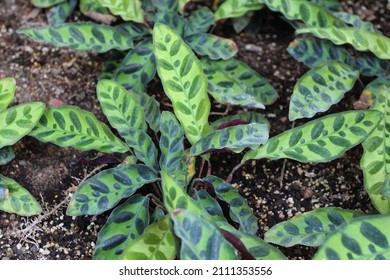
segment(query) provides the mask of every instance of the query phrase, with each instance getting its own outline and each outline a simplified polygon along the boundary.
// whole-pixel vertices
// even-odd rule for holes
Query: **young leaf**
[[[268,8],[273,11],[280,12],[289,20],[301,20],[308,26],[324,27],[333,26],[340,27],[344,25],[342,21],[327,10],[316,4],[310,2],[306,0],[294,0],[293,2],[284,0],[258,0],[258,2],[266,4]]]
[[[196,191],[194,195],[194,199],[198,204],[198,205],[206,211],[212,219],[212,222],[226,222],[223,212],[220,206],[216,200],[216,199],[209,195],[204,189],[199,189],[201,190]]]
[[[21,104],[4,110],[0,112],[0,148],[7,146],[13,145],[32,130],[38,121],[41,117],[45,109],[45,104],[40,102],[33,102],[31,103]]]
[[[0,149],[0,165],[5,165],[11,161],[15,158],[14,150],[12,146],[7,146]]]
[[[229,224],[225,222],[217,222],[218,227],[223,230],[229,232],[238,238],[243,244],[251,255],[257,260],[285,260],[287,259],[280,250],[273,246],[269,244],[255,235],[247,234],[237,230]]]
[[[133,21],[141,23],[145,22],[144,21],[144,13],[142,9],[142,2],[139,0],[98,0],[99,3],[110,10],[112,14],[120,16],[124,21]]]
[[[287,221],[279,223],[274,226],[265,233],[265,241],[286,247],[290,247],[299,244],[307,246],[313,246],[313,247],[322,245],[325,239],[336,231],[339,226],[361,215],[361,212],[341,209],[341,208],[330,207],[328,208],[321,208],[298,215]]]
[[[174,260],[176,256],[176,250],[175,237],[171,228],[170,216],[166,215],[165,217],[157,222],[152,224],[147,227],[141,236],[140,236],[125,248],[122,259],[127,260]]]
[[[202,218],[202,217],[187,210],[183,209],[179,209],[171,213],[171,217],[174,223],[174,229],[175,233],[181,240],[180,259],[185,260],[236,260],[237,256],[232,245],[225,240],[223,236],[215,226]]]
[[[341,5],[339,1],[340,0],[311,0],[311,2],[315,3],[320,6],[333,12],[337,12],[341,10]]]
[[[13,180],[4,176],[0,175],[0,180],[5,185],[8,190],[6,197],[2,200],[0,200],[0,210],[10,213],[14,213],[18,215],[25,216],[29,216],[36,215],[42,212],[42,209],[38,203],[34,198],[28,191]]]
[[[315,260],[381,260],[390,259],[390,247],[389,243],[390,237],[390,215],[375,215],[371,216],[362,216],[342,225],[337,231],[328,238],[320,248],[314,257]]]
[[[73,196],[67,208],[67,215],[73,216],[86,215],[95,215],[100,214],[114,207],[121,199],[129,197],[145,184],[153,182],[157,180],[157,174],[145,165],[135,164],[127,164],[105,170],[92,177],[81,184]]]
[[[155,23],[160,23],[168,26],[173,29],[175,33],[180,36],[183,36],[184,30],[186,23],[185,19],[176,12],[170,11],[163,11],[156,14]]]
[[[76,6],[78,1],[76,0],[70,0],[61,3],[55,7],[51,8],[48,14],[48,20],[50,24],[60,24],[65,22],[67,18],[71,15]]]
[[[355,61],[354,59],[345,48],[336,46],[328,40],[324,40],[315,38],[299,38],[291,42],[287,50],[291,56],[292,56],[297,60],[303,63],[310,68],[318,66],[333,60],[345,63],[355,69]]]
[[[169,111],[164,111],[161,116],[160,127],[161,135],[159,143],[160,143],[161,155],[159,163],[161,170],[163,170],[169,174],[173,174],[179,170],[181,166],[181,160],[184,154],[184,133],[183,129],[180,125],[173,113],[167,112]]]
[[[268,131],[269,129],[267,125],[263,124],[252,123],[247,125],[240,125],[229,127],[214,131],[207,135],[202,138],[191,147],[190,156],[195,156],[199,155],[215,150],[225,149],[226,148],[233,151],[233,152],[238,153],[242,151],[246,148],[256,149],[260,145],[266,143],[268,139]]]
[[[209,29],[214,23],[214,15],[211,10],[207,7],[203,7],[193,12],[192,12],[184,28],[184,37],[185,37],[199,33],[206,33]]]
[[[222,59],[224,60],[232,58],[238,52],[238,48],[234,41],[228,39],[222,38],[212,34],[206,33],[196,33],[198,34],[191,35],[184,38],[185,42],[198,54],[202,56],[207,56],[211,59],[215,60]]]
[[[356,67],[360,72],[361,75],[370,77],[373,76],[385,76],[390,74],[390,63],[386,61],[374,57],[368,56],[361,56],[356,59]]]
[[[361,159],[360,165],[363,172],[364,182],[365,188],[370,197],[373,204],[380,213],[390,213],[390,199],[382,196],[381,189],[385,183],[387,177],[390,173],[390,156],[388,152],[390,147],[389,137],[387,136],[390,131],[390,102],[389,98],[390,90],[390,80],[385,78],[378,78],[367,86],[363,93],[366,94],[370,94],[373,98],[373,103],[370,109],[376,110],[381,112],[383,116],[378,125],[363,143],[364,154]]]
[[[8,106],[12,101],[14,97],[16,89],[16,83],[15,79],[11,78],[3,78],[5,79],[0,79],[0,112],[7,108]]]
[[[113,74],[112,79],[120,84],[127,89],[132,89],[137,92],[145,92],[147,84],[153,79],[156,73],[156,68],[155,57],[153,53],[153,48],[152,39],[147,39],[137,44],[134,49],[129,52],[116,69]]]
[[[30,134],[32,136],[43,142],[50,142],[62,147],[72,147],[82,151],[95,150],[105,153],[111,153],[115,152],[124,153],[129,150],[128,146],[124,143],[112,133],[107,125],[97,120],[95,116],[90,112],[86,111],[74,106],[63,106],[59,107],[49,107],[43,115],[34,129]]]
[[[261,1],[253,0],[226,0],[220,5],[215,13],[215,20],[217,20],[229,18],[237,18],[242,16],[248,12],[250,11],[259,10],[264,6],[263,4],[259,3]]]
[[[131,245],[138,237],[142,235],[149,222],[149,198],[138,195],[134,195],[114,210],[107,219],[107,221],[100,231],[96,243],[96,248],[94,252],[93,259],[104,260],[117,260],[122,258],[127,247]]]
[[[35,6],[41,8],[46,8],[54,6],[61,3],[65,1],[66,0],[31,0],[31,3]]]
[[[165,92],[172,102],[175,114],[183,127],[187,138],[193,144],[209,131],[208,120],[210,109],[210,102],[207,95],[207,80],[204,74],[201,66],[198,60],[187,45],[182,40],[170,27],[162,24],[156,24],[153,31],[154,45],[154,51],[157,61],[157,70],[163,85]]]
[[[261,76],[246,64],[236,59],[230,59],[226,61],[213,61],[202,57],[201,62],[205,74],[208,80],[208,91],[218,102],[258,108],[264,108],[264,104],[269,105],[275,101],[278,95],[274,88]]]
[[[363,31],[366,31],[380,33],[374,26],[371,22],[366,22],[360,19],[360,17],[356,15],[350,14],[346,12],[337,12],[332,14],[334,15],[340,19],[345,23]]]
[[[40,43],[49,43],[57,47],[68,47],[79,51],[92,50],[100,53],[109,51],[110,49],[126,50],[133,48],[133,43],[132,38],[129,38],[125,33],[121,32],[118,28],[105,25],[100,25],[89,22],[84,23],[67,23],[51,27],[33,28],[23,28],[18,30],[17,32],[25,35]]]
[[[265,115],[256,112],[248,111],[249,112],[244,112],[233,115],[230,115],[219,119],[210,124],[210,130],[213,131],[221,128],[222,127],[227,127],[227,125],[231,123],[242,121],[249,123],[255,123],[267,125],[269,131],[270,126],[269,121],[263,116]]]
[[[255,235],[258,229],[257,218],[253,215],[253,211],[248,205],[246,201],[232,185],[217,177],[213,176],[208,176],[202,179],[203,182],[212,184],[217,195],[220,199],[226,202],[230,205],[230,209],[229,214],[231,219],[236,222],[240,224],[240,231],[246,233]]]
[[[160,124],[160,119],[161,115],[160,110],[160,105],[153,96],[150,96],[146,93],[139,93],[133,91],[129,93],[134,95],[134,96],[137,100],[137,102],[142,109],[143,107],[145,120],[147,122],[150,128],[156,132],[160,131],[159,130]]]
[[[300,162],[328,162],[340,156],[346,151],[362,142],[375,128],[378,124],[383,115],[379,112],[374,110],[361,111],[357,110],[333,114],[311,121],[301,126],[286,131],[269,139],[267,143],[254,151],[250,151],[243,157],[242,162],[246,162],[247,160],[264,158],[275,159],[287,158],[296,160]]]
[[[310,33],[319,38],[324,39],[328,39],[332,41],[335,45],[351,44],[356,50],[363,51],[369,51],[373,52],[376,56],[382,59],[390,59],[390,39],[382,35],[377,33],[359,30],[355,28],[345,27],[328,27],[324,28],[311,27],[307,28],[304,28],[296,30],[296,34]]]
[[[346,64],[336,61],[330,61],[324,65],[313,68],[298,80],[295,86],[291,97],[289,111],[289,118],[291,121],[302,118],[310,118],[319,112],[325,112],[334,104],[338,103],[343,98],[344,94],[352,88],[359,76],[359,72],[354,70]]]

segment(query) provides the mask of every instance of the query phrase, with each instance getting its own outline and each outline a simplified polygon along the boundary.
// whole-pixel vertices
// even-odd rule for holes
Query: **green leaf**
[[[40,102],[33,102],[31,103],[21,104],[4,110],[0,112],[0,148],[7,146],[13,145],[32,130],[42,115],[45,109],[45,104]]]
[[[39,28],[23,28],[18,30],[17,32],[25,35],[40,43],[49,43],[57,47],[68,47],[79,51],[92,50],[100,53],[109,51],[110,49],[126,50],[133,48],[133,43],[132,38],[129,38],[125,33],[121,32],[118,28],[105,25],[100,25],[89,22],[83,23],[68,23],[57,25],[52,27],[48,26]]]
[[[210,130],[213,131],[220,127],[232,122],[237,121],[243,121],[249,123],[255,123],[267,125],[269,131],[270,126],[269,121],[263,116],[265,115],[256,112],[248,111],[249,112],[244,112],[233,115],[230,115],[219,119],[210,124]]]
[[[253,0],[226,0],[219,6],[215,13],[215,20],[217,20],[229,18],[237,18],[242,16],[248,12],[262,9],[264,5],[258,2],[260,2],[261,1]]]
[[[183,127],[187,138],[190,143],[194,143],[209,131],[208,120],[210,109],[210,102],[207,95],[207,80],[204,74],[200,63],[190,49],[176,33],[168,26],[161,24],[155,24],[153,33],[154,45],[154,50],[157,61],[157,70],[166,94],[172,102],[175,114]]]
[[[247,125],[240,125],[229,127],[214,131],[200,139],[198,142],[194,143],[191,149],[190,156],[195,156],[210,152],[214,150],[227,149],[231,150],[236,153],[240,153],[242,151],[246,148],[256,149],[262,144],[266,143],[269,135],[268,133],[269,127],[265,124],[252,123]]]
[[[380,33],[374,26],[371,22],[368,22],[361,20],[359,16],[355,15],[345,12],[337,12],[332,14],[334,15],[340,19],[345,23],[360,30],[365,31]]]
[[[97,85],[97,96],[104,114],[105,114],[109,121],[111,126],[115,128],[124,139],[129,133],[129,128],[134,128],[146,131],[147,127],[144,117],[144,112],[142,107],[140,107],[134,95],[130,93],[117,82],[110,80],[100,80]]]
[[[302,118],[312,118],[316,113],[327,111],[333,104],[337,104],[343,97],[345,93],[349,91],[354,85],[359,76],[359,72],[354,70],[346,64],[336,61],[330,61],[324,65],[319,66],[312,69],[300,78],[297,82],[295,86],[291,97],[289,111],[289,119],[292,121]]]
[[[170,216],[166,215],[165,217],[157,222],[150,225],[146,228],[142,235],[132,242],[124,251],[122,259],[127,260],[174,260],[176,256],[176,250],[175,237],[171,228]]]
[[[285,260],[287,259],[282,252],[275,247],[269,244],[263,240],[258,237],[254,235],[247,234],[237,230],[229,224],[225,222],[216,222],[219,228],[229,232],[237,237],[243,244],[251,255],[257,260]]]
[[[380,190],[380,191],[383,195],[384,198],[389,199],[390,197],[390,175],[389,173],[386,177],[384,182]]]
[[[111,153],[115,152],[124,153],[129,150],[128,146],[124,143],[111,132],[108,126],[101,122],[90,112],[81,109],[75,106],[62,106],[60,107],[49,107],[42,116],[34,130],[29,134],[32,136],[43,142],[50,142],[62,147],[72,147],[82,151],[95,150],[105,153]]]
[[[223,212],[220,206],[216,200],[216,199],[209,195],[204,189],[199,189],[201,190],[196,191],[194,196],[194,200],[198,203],[198,205],[206,211],[212,219],[212,222],[226,222],[226,220],[223,214]]]
[[[246,64],[238,60],[234,59],[215,61],[210,60],[202,57],[201,62],[205,74],[208,80],[208,91],[219,103],[238,105],[259,108],[264,108],[264,105],[270,105],[277,99],[278,95],[274,88],[269,84],[267,80],[260,75]]]
[[[141,23],[145,22],[144,21],[144,13],[142,7],[142,2],[139,0],[98,0],[99,3],[110,10],[112,14],[119,16],[124,20],[127,21],[133,21]]]
[[[145,92],[147,84],[153,79],[156,73],[156,68],[155,57],[153,53],[153,49],[152,38],[140,42],[136,45],[134,49],[129,52],[116,69],[113,74],[112,79],[116,81],[120,84],[127,89],[132,89],[138,92]]]
[[[301,214],[299,214],[287,221],[279,223],[274,226],[265,233],[265,241],[287,247],[295,246],[297,244],[316,247],[322,245],[326,238],[334,233],[339,226],[361,215],[361,212],[354,211],[333,207],[321,208]]]
[[[70,0],[61,3],[55,7],[51,8],[48,14],[48,20],[50,24],[60,24],[65,22],[67,18],[71,15],[75,8],[77,4],[77,0]]]
[[[339,0],[311,0],[311,2],[315,3],[320,6],[329,10],[333,12],[337,12],[341,10],[341,5],[339,2]]]
[[[160,105],[156,100],[154,97],[150,96],[146,93],[139,93],[133,91],[129,93],[132,93],[137,100],[138,103],[141,108],[143,108],[144,112],[144,116],[146,121],[151,129],[157,132],[159,131],[160,123],[160,119],[161,115],[160,110]]]
[[[237,34],[242,32],[244,29],[250,25],[253,14],[251,11],[243,16],[235,18],[232,19],[232,24],[234,29]]]
[[[196,165],[195,167],[196,162],[196,158],[194,157],[189,157],[190,149],[186,149],[188,150],[185,150],[183,155],[181,159],[180,167],[178,171],[171,175],[179,185],[184,187],[188,185],[191,181],[195,174],[196,170]]]
[[[362,142],[375,128],[383,116],[380,112],[373,110],[361,111],[357,110],[333,114],[311,121],[301,126],[286,131],[269,139],[267,143],[254,151],[250,151],[243,157],[242,162],[252,159],[268,158],[273,159],[289,158],[301,162],[328,162],[340,156],[346,151]]]
[[[158,12],[170,11],[177,12],[179,7],[179,1],[177,0],[153,0],[151,4],[153,5],[153,6],[157,11]]]
[[[161,220],[165,215],[165,213],[163,209],[159,207],[156,207],[153,212],[151,216],[151,223],[155,223]]]
[[[184,154],[184,131],[180,124],[173,113],[167,111],[163,111],[161,117],[160,126],[160,130],[161,134],[159,142],[161,151],[161,155],[159,163],[161,170],[163,170],[169,174],[173,174],[179,170],[181,166],[181,160]]]
[[[170,11],[162,11],[158,13],[157,12],[155,19],[155,23],[160,23],[168,26],[173,29],[175,33],[180,36],[183,36],[186,23],[185,19],[176,12]]]
[[[334,60],[345,63],[353,68],[356,67],[354,59],[345,48],[336,46],[328,40],[324,40],[315,38],[308,37],[310,38],[300,38],[296,39],[291,43],[287,49],[290,55],[310,68],[318,66],[328,62]]]
[[[15,158],[14,150],[12,146],[7,146],[0,149],[0,165],[5,165],[11,161]]]
[[[212,11],[207,7],[203,7],[191,13],[186,24],[185,23],[184,32],[184,37],[185,37],[199,33],[206,33],[209,29],[214,23],[214,15]]]
[[[144,26],[133,22],[126,22],[122,24],[121,24],[115,27],[121,32],[124,33],[127,37],[132,39],[134,41],[138,41],[146,38],[150,36],[151,30]]]
[[[126,54],[125,52],[114,50],[112,50],[110,54],[106,60],[102,63],[102,69],[99,78],[99,80],[106,79],[112,79],[114,71],[118,68],[124,58]]]
[[[174,223],[174,229],[175,233],[181,240],[180,259],[185,260],[236,260],[237,258],[234,247],[225,240],[223,236],[215,226],[196,214],[184,209],[179,209],[171,213],[171,217]]]
[[[12,101],[14,97],[16,89],[16,82],[14,78],[3,78],[5,79],[0,79],[0,112],[7,108],[8,106]]]
[[[135,164],[126,164],[117,167],[105,170],[101,172],[79,185],[68,206],[67,211],[67,215],[73,216],[86,215],[95,215],[100,214],[114,207],[120,200],[131,196],[140,188],[144,185],[153,182],[157,180],[157,174],[145,165]]]
[[[326,27],[333,26],[339,27],[343,26],[343,22],[329,11],[318,5],[310,2],[306,0],[296,0],[292,1],[280,0],[258,0],[258,2],[265,4],[273,11],[280,12],[289,20],[301,20],[308,26]]]
[[[9,191],[6,184],[4,180],[0,178],[0,201],[5,200],[3,199],[8,199],[9,195]]]
[[[218,36],[212,34],[206,33],[199,33],[185,37],[185,41],[195,52],[201,56],[207,56],[211,59],[215,60],[222,59],[224,60],[232,58],[238,52],[238,48],[234,41],[229,39],[222,38]]]
[[[390,59],[390,39],[382,35],[377,33],[359,30],[355,28],[345,27],[331,27],[321,28],[311,27],[309,28],[303,28],[296,31],[296,34],[310,33],[319,38],[324,39],[328,39],[332,41],[335,45],[351,44],[356,50],[363,51],[370,51],[378,57],[382,59]]]
[[[390,147],[390,141],[388,134],[390,131],[390,102],[389,98],[390,90],[390,80],[385,78],[378,78],[368,85],[362,93],[373,97],[373,102],[371,109],[379,111],[384,115],[376,127],[363,143],[364,154],[361,159],[360,165],[363,172],[364,182],[365,188],[370,197],[373,204],[380,213],[390,213],[390,199],[382,196],[381,189],[386,181],[387,176],[390,174],[390,156],[388,152]]]
[[[46,8],[54,6],[65,1],[66,0],[31,0],[31,3],[35,6],[41,8]]]
[[[335,233],[330,236],[320,248],[314,257],[314,259],[319,260],[380,260],[390,259],[390,247],[389,243],[390,237],[390,215],[375,215],[371,216],[365,216],[357,218],[341,226]]]
[[[0,175],[0,181],[5,184],[8,191],[4,199],[0,201],[0,210],[10,213],[14,213],[18,215],[25,216],[29,216],[36,215],[42,212],[42,209],[39,204],[29,192],[12,179]]]
[[[107,14],[109,14],[110,13],[108,9],[102,6],[98,1],[94,0],[80,0],[79,3],[79,8],[82,13],[88,16],[89,13],[96,13],[107,16]],[[114,18],[111,14],[109,16]]]
[[[385,76],[390,74],[390,63],[386,61],[374,57],[368,56],[361,56],[356,59],[356,67],[360,72],[361,75],[370,77],[373,76]]]
[[[149,222],[149,198],[138,195],[134,195],[114,210],[109,216],[107,221],[100,231],[96,243],[96,248],[94,252],[93,259],[106,260],[117,260],[123,258],[124,252],[138,237],[142,235]]]
[[[229,215],[232,220],[240,224],[240,231],[246,233],[256,235],[258,228],[257,218],[253,215],[253,211],[248,205],[246,201],[232,185],[219,178],[215,176],[208,176],[202,179],[203,182],[212,184],[217,195],[220,199],[228,203],[230,207]]]

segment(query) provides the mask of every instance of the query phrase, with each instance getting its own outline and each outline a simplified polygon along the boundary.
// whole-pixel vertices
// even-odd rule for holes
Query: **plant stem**
[[[233,178],[233,176],[235,172],[236,171],[244,165],[246,164],[246,162],[242,162],[240,163],[234,167],[230,174],[229,175],[226,179],[225,181],[229,183],[231,183],[231,182]]]

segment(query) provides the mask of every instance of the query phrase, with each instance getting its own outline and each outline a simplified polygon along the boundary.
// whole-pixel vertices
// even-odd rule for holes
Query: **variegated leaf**
[[[117,167],[105,170],[101,172],[80,184],[77,190],[69,203],[67,210],[67,215],[73,216],[86,215],[95,215],[100,214],[114,207],[121,199],[129,197],[135,193],[140,188],[144,185],[153,182],[157,180],[157,174],[145,165],[135,164],[125,164]]]
[[[334,15],[340,19],[345,23],[360,30],[365,31],[380,33],[382,33],[375,29],[374,25],[370,22],[363,21],[359,16],[355,15],[345,12],[337,12],[332,14]]]
[[[180,124],[177,120],[174,114],[167,111],[163,111],[161,116],[160,127],[161,136],[159,141],[161,153],[159,164],[162,170],[163,170],[169,174],[173,174],[179,170],[181,166],[181,160],[184,154],[184,131]]]
[[[207,80],[204,74],[200,63],[190,49],[176,33],[168,26],[161,24],[154,25],[154,50],[157,61],[157,70],[163,85],[165,92],[172,102],[175,114],[183,127],[187,138],[193,144],[209,131],[208,120],[210,109],[210,102],[207,95]]]
[[[342,208],[330,207],[328,208],[321,208],[298,215],[287,221],[279,223],[274,226],[265,233],[265,241],[286,247],[290,247],[299,244],[307,246],[318,246],[322,245],[326,238],[334,233],[338,227],[363,214],[362,212],[340,209]]]
[[[97,0],[101,5],[107,8],[111,11],[112,14],[120,16],[123,20],[128,21],[133,21],[141,23],[145,22],[144,21],[144,13],[142,8],[142,4],[141,0]]]
[[[163,209],[159,207],[156,207],[153,212],[151,216],[151,223],[155,223],[161,220],[165,215],[165,213]]]
[[[289,118],[291,121],[302,118],[310,118],[319,112],[325,112],[334,104],[338,103],[343,98],[344,94],[350,90],[354,85],[359,76],[359,72],[354,70],[346,64],[336,61],[329,61],[328,63],[319,66],[312,69],[299,79],[294,87],[293,94],[291,97],[289,111]]]
[[[356,59],[356,68],[361,72],[359,73],[363,76],[385,76],[390,74],[390,63],[384,60],[369,56],[361,56]]]
[[[186,186],[190,183],[194,176],[196,171],[196,165],[195,167],[196,162],[196,158],[194,157],[189,157],[190,149],[188,149],[184,151],[184,155],[182,156],[179,170],[175,172],[172,176],[175,180],[180,186]]]
[[[216,199],[209,195],[204,189],[199,189],[201,190],[196,191],[194,195],[194,199],[198,204],[198,205],[206,211],[212,219],[212,222],[226,222],[226,220],[223,214],[223,212],[221,208]]]
[[[388,174],[385,179],[384,183],[381,188],[380,192],[381,192],[384,198],[389,199],[390,199],[390,174]]]
[[[248,111],[249,112],[244,112],[233,115],[230,115],[219,119],[210,124],[210,130],[212,131],[230,126],[230,124],[235,125],[235,123],[241,124],[244,123],[255,123],[267,125],[268,131],[270,127],[270,124],[268,120],[264,117],[264,115],[256,112]]]
[[[311,0],[311,2],[315,3],[320,6],[329,10],[333,12],[337,12],[341,10],[341,5],[339,1],[340,0]]]
[[[210,152],[215,150],[226,149],[232,150],[233,152],[238,153],[242,151],[246,148],[255,149],[261,145],[267,142],[269,134],[268,133],[268,126],[264,124],[252,123],[253,124],[240,125],[229,127],[214,131],[200,139],[198,142],[194,143],[191,149],[190,156],[195,156]]]
[[[7,146],[0,149],[0,165],[5,165],[7,164],[15,158],[15,155],[14,150],[12,146]]]
[[[61,24],[65,22],[67,18],[71,15],[74,10],[76,6],[78,1],[76,0],[70,0],[63,2],[56,6],[50,9],[49,13],[48,14],[48,20],[50,24]]]
[[[107,219],[107,221],[100,231],[96,243],[96,247],[94,252],[93,259],[106,260],[117,260],[124,257],[124,252],[137,238],[143,234],[146,227],[148,226],[150,218],[149,211],[149,198],[138,195],[134,195],[114,210]]]
[[[110,54],[108,58],[102,63],[102,69],[99,78],[99,80],[106,79],[112,79],[114,71],[117,69],[126,55],[126,53],[121,51],[113,50]]]
[[[260,75],[246,64],[238,60],[234,59],[214,61],[202,57],[201,62],[205,74],[208,80],[208,91],[218,102],[258,108],[264,108],[264,105],[270,105],[275,101],[278,95],[274,88],[269,84],[267,80]]]
[[[80,0],[79,3],[79,8],[82,13],[88,16],[88,13],[93,12],[93,13],[97,13],[101,15],[105,15],[109,13],[109,10],[101,5],[99,1],[93,0]],[[108,24],[112,21],[111,20],[107,23],[107,22],[104,23]],[[115,19],[116,18],[111,15],[109,16],[112,17]]]
[[[62,106],[60,107],[49,107],[43,115],[34,129],[30,134],[32,136],[43,142],[50,142],[62,147],[72,147],[82,151],[91,150],[96,150],[105,153],[111,153],[115,152],[124,153],[129,150],[128,146],[124,143],[112,133],[107,125],[97,120],[95,116],[90,112],[86,111],[74,106]]]
[[[171,213],[171,217],[174,223],[174,229],[176,236],[181,239],[180,259],[185,260],[235,260],[238,258],[232,245],[226,241],[221,233],[215,226],[204,219],[200,216],[188,210],[182,209],[178,209]]]
[[[13,145],[23,137],[29,133],[35,126],[41,117],[44,112],[45,108],[45,104],[40,102],[33,102],[31,103],[21,104],[4,110],[0,112],[0,148],[7,146]]]
[[[347,27],[328,27],[324,28],[311,27],[307,28],[303,28],[296,31],[296,34],[310,33],[319,38],[331,40],[336,45],[350,44],[356,49],[360,51],[370,51],[378,57],[382,59],[390,59],[390,38],[384,36],[380,34],[372,32],[364,31],[355,28]]]
[[[203,7],[191,13],[186,24],[185,23],[184,32],[184,37],[185,37],[199,33],[204,33],[208,31],[210,27],[214,24],[214,15],[212,11],[208,8],[207,7]]]
[[[217,20],[229,18],[237,18],[242,16],[248,12],[250,11],[259,10],[264,6],[263,4],[259,3],[261,1],[253,0],[226,0],[219,6],[215,13],[215,19]]]
[[[168,26],[173,29],[175,33],[176,33],[180,36],[183,36],[186,23],[185,19],[176,12],[170,11],[162,11],[158,13],[157,14],[155,20],[156,23],[160,23]]]
[[[12,101],[14,97],[16,89],[16,82],[14,78],[3,78],[5,79],[0,79],[0,112],[7,108],[8,106]]]
[[[9,197],[9,191],[7,187],[6,183],[0,176],[0,201],[5,200],[3,199],[8,199]]]
[[[267,143],[256,150],[247,152],[241,162],[246,162],[247,160],[264,158],[275,159],[287,158],[296,160],[300,162],[328,162],[338,157],[351,148],[359,144],[373,131],[380,121],[383,115],[380,112],[373,110],[360,110],[355,111],[348,111],[329,115],[309,122],[301,126],[286,131],[269,139]]]
[[[112,49],[125,50],[133,48],[133,40],[124,33],[119,30],[118,28],[105,25],[100,25],[89,22],[83,23],[67,23],[58,25],[51,27],[52,26],[37,28],[23,28],[18,30],[17,32],[25,35],[40,43],[48,43],[58,47],[68,47],[79,51],[92,50],[99,52],[106,52]]]
[[[144,39],[145,39],[151,35],[150,33],[151,33],[150,29],[149,29],[143,25],[138,24],[133,22],[125,22],[125,23],[115,26],[118,30],[126,35],[134,41],[138,41]]]
[[[54,6],[61,3],[65,1],[66,0],[31,0],[31,3],[35,6],[41,8],[46,8]]]
[[[153,131],[157,132],[159,131],[160,123],[160,119],[161,115],[160,110],[160,105],[153,96],[150,96],[146,93],[140,93],[132,91],[130,91],[130,94],[133,94],[135,98],[136,98],[139,105],[144,111],[144,115],[145,119],[149,126]]]
[[[177,0],[154,0],[150,2],[157,11],[158,12],[170,11],[177,12],[179,7],[179,1]]]

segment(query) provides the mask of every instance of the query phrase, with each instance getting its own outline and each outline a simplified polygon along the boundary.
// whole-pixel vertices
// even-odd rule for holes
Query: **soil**
[[[64,215],[69,195],[82,180],[105,166],[83,160],[97,156],[94,152],[83,153],[71,148],[61,148],[51,144],[44,144],[31,137],[24,137],[15,147],[16,158],[6,166],[0,166],[0,173],[17,181],[34,195],[45,209],[41,216],[28,218],[0,212],[0,259],[91,259],[98,233],[108,215],[71,218]],[[90,52],[79,52],[38,44],[16,33],[17,28],[28,26],[40,26],[47,25],[46,11],[34,8],[27,0],[0,0],[6,4],[0,5],[0,78],[13,77],[17,79],[17,93],[13,104],[35,101],[42,101],[49,104],[61,101],[65,104],[74,105],[93,112],[101,121],[106,121],[99,107],[95,92],[95,88],[104,55]],[[333,206],[370,212],[375,211],[364,189],[362,174],[359,165],[362,150],[360,146],[349,151],[339,159],[325,164],[302,164],[289,160],[263,160],[255,161],[239,169],[234,176],[233,183],[246,199],[258,218],[260,238],[272,226],[297,214],[321,207]],[[263,111],[271,124],[271,136],[307,121],[290,122],[287,117],[289,99],[297,79],[308,70],[304,65],[294,60],[285,50],[294,37],[294,29],[277,14],[265,9],[259,13],[260,30],[256,38],[244,33],[235,34],[230,21],[218,24],[213,33],[234,39],[239,48],[238,58],[248,64],[271,82],[281,96],[274,104]],[[364,20],[372,21],[386,36],[390,36],[390,14],[386,8],[387,1],[341,1],[344,10],[358,15]],[[225,179],[234,166],[240,162],[242,155],[224,154],[215,154],[211,157],[213,174]],[[345,97],[340,103],[332,107],[326,114],[353,109],[353,104],[358,100],[363,88],[371,79],[362,79]],[[303,246],[296,246],[288,249],[280,248],[291,259],[310,259],[317,249]],[[167,102],[157,78],[149,84],[148,93],[156,96],[162,102]],[[211,120],[220,117],[216,113],[225,111],[226,106],[213,103]],[[71,21],[86,20],[77,12],[72,16]],[[230,112],[237,112],[240,108],[231,108]]]

